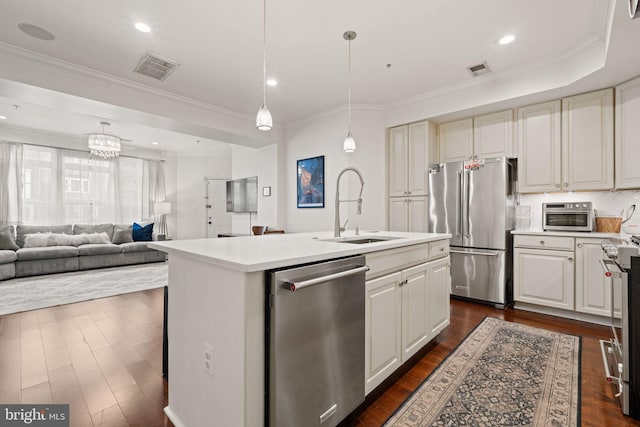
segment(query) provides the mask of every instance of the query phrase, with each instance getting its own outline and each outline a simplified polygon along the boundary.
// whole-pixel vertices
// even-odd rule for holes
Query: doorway
[[[226,183],[227,179],[213,179],[205,178],[205,196],[206,226],[207,238],[217,238],[219,234],[228,234],[232,232],[232,219],[231,214],[226,211]]]

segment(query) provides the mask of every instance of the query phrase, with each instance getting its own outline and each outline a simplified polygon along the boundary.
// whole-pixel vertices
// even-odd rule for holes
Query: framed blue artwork
[[[324,208],[324,156],[319,156],[297,161],[297,208]]]

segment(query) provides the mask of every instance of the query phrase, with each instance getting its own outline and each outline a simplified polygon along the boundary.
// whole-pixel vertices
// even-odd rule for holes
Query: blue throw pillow
[[[153,226],[154,224],[152,223],[145,226],[142,226],[134,222],[133,225],[133,233],[132,231],[134,241],[152,241]]]

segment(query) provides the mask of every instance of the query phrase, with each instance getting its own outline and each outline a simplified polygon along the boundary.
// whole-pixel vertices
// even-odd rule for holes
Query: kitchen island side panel
[[[165,411],[176,426],[195,427],[215,425],[260,426],[264,425],[264,272],[246,273],[230,270],[193,259],[174,252],[169,256],[169,282],[168,327],[169,357],[168,407]],[[204,370],[205,343],[213,347],[213,377]]]

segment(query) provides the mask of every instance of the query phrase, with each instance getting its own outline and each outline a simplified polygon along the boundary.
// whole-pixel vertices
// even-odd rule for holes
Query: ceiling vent
[[[176,61],[147,52],[140,60],[134,71],[135,72],[158,80],[163,81],[178,67],[181,66]]]
[[[468,71],[475,77],[490,72],[490,70],[486,62],[484,62],[484,63],[467,67]]]

